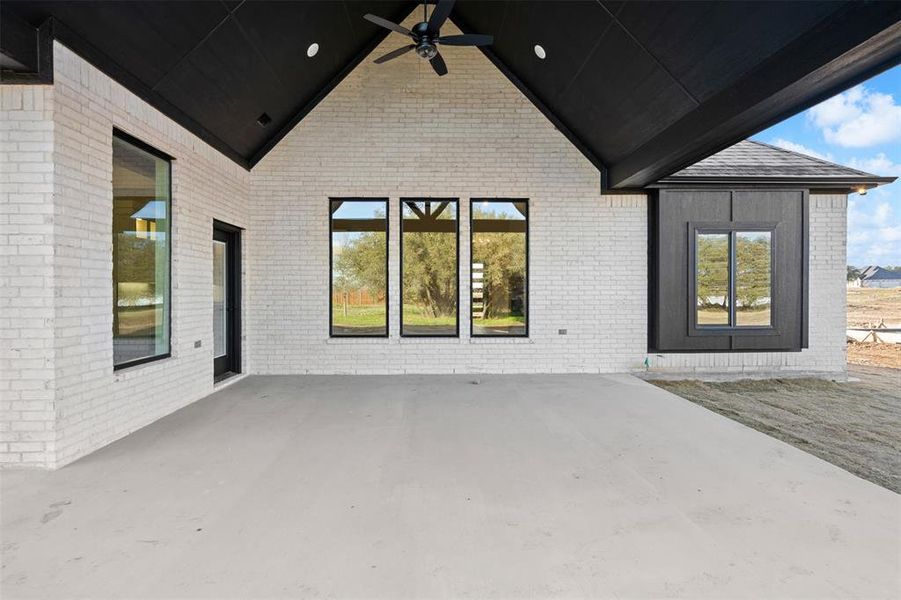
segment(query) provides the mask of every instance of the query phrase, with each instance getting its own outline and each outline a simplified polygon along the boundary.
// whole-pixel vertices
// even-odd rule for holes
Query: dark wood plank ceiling
[[[669,2],[472,0],[458,2],[450,18],[463,30],[494,34],[496,42],[484,52],[599,169],[610,187],[640,187],[668,175],[901,60],[901,2]],[[76,2],[6,0],[3,7],[36,28],[52,16],[53,35],[242,165],[251,167],[386,36],[386,32],[361,18],[368,11],[398,23],[418,6],[411,0],[360,1]],[[306,59],[306,47],[314,41],[323,45],[315,60]],[[546,48],[547,59],[537,59],[532,49],[536,43]],[[255,121],[265,112],[273,121],[264,128]]]

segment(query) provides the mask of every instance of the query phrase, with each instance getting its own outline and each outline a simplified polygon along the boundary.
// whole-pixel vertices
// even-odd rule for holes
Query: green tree
[[[479,231],[472,236],[472,262],[483,264],[484,318],[494,318],[509,315],[522,316],[526,273],[526,241],[524,232],[502,231],[491,232]],[[504,212],[497,212],[476,208],[475,215],[478,219],[495,220],[512,220],[516,218]]]
[[[770,238],[769,234],[738,234],[736,252],[736,296],[737,308],[753,309],[760,300],[770,297],[771,293],[771,261]]]
[[[717,306],[728,307],[729,288],[729,251],[728,234],[700,234],[697,241],[697,268],[696,275],[697,297],[702,306]],[[720,305],[713,301],[717,298],[722,298]]]
[[[404,303],[421,306],[426,316],[433,317],[452,316],[456,311],[457,300],[456,235],[451,232],[427,231],[429,232],[405,232],[403,239],[403,265]],[[443,213],[438,219],[446,218]]]
[[[339,250],[334,260],[335,275],[333,280],[336,290],[344,292],[352,290],[363,289],[367,291],[374,297],[383,297],[386,289],[387,277],[385,270],[386,236],[381,232],[363,232],[353,234]]]

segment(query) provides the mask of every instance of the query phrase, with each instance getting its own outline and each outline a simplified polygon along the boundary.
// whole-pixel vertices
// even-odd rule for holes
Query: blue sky
[[[752,137],[757,140],[821,158],[879,175],[901,176],[901,65],[883,73],[806,111],[788,119]],[[901,180],[890,185],[871,190],[864,196],[853,194],[849,196],[848,264],[860,267],[868,264],[901,265]]]

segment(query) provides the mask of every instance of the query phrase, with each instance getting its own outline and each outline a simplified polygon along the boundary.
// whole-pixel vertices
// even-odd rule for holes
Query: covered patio
[[[255,376],[242,379],[56,472],[4,472],[2,477],[3,597],[523,597],[527,596],[632,597],[898,597],[899,497],[812,456],[627,375],[410,375],[402,376]]]

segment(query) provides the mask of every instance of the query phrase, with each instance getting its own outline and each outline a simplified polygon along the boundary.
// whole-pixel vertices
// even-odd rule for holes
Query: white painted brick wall
[[[53,208],[53,88],[48,86],[1,85],[0,90],[0,460],[4,463],[39,465],[48,464],[54,455],[55,429],[53,330],[54,323]]]
[[[622,371],[638,367],[644,359],[646,340],[646,196],[599,196],[599,173],[476,48],[442,48],[451,75],[439,79],[428,64],[410,55],[380,66],[366,60],[290,133],[252,172],[253,211],[249,235],[251,249],[247,351],[253,373],[535,372],[581,372]],[[389,273],[390,339],[328,339],[328,200],[329,196],[390,197]],[[399,338],[399,198],[419,195],[460,198],[461,339]],[[530,339],[469,339],[469,201],[471,197],[529,197],[530,235]],[[391,36],[372,56],[392,50],[399,42]]]
[[[4,189],[4,233],[4,320],[8,303],[14,326],[3,320],[3,412],[0,455],[4,461],[52,467],[63,465],[210,393],[213,388],[212,357],[212,219],[216,218],[243,227],[248,224],[249,174],[57,42],[54,49],[54,86],[50,87],[3,86],[3,165]],[[173,156],[172,358],[113,372],[112,345],[112,137],[114,126]],[[39,421],[49,433],[41,446],[31,442],[36,434],[15,431],[31,424],[25,421]],[[34,141],[22,138],[20,123],[38,123],[48,138]],[[40,247],[45,263],[19,267],[32,246]],[[32,90],[44,90],[44,113],[25,103],[35,103]],[[202,348],[194,348],[194,340],[202,340]]]
[[[599,196],[598,173],[476,49],[443,48],[451,75],[438,79],[427,64],[410,56],[379,66],[366,60],[252,171],[251,277],[248,304],[248,352],[253,373],[523,372],[528,371],[569,372],[642,371],[646,352],[646,198],[642,196]],[[461,198],[461,339],[404,339],[399,337],[398,225],[400,197],[420,195]],[[390,197],[389,277],[390,339],[356,340],[328,339],[328,196]],[[482,196],[525,197],[530,198],[530,340],[468,339],[469,198]],[[811,201],[812,252],[818,253],[811,263],[810,349],[800,353],[693,354],[648,357],[655,371],[694,375],[710,371],[742,374],[783,372],[844,374],[844,315],[829,300],[844,283],[844,195]],[[388,39],[372,56],[394,49],[395,40]]]
[[[55,84],[51,87],[1,86],[2,195],[0,262],[2,270],[0,461],[49,467],[61,466],[209,393],[212,389],[211,225],[213,217],[244,227],[244,371],[252,373],[561,372],[641,371],[646,354],[646,269],[647,201],[644,195],[599,195],[599,174],[477,50],[448,47],[444,51],[452,75],[440,79],[412,55],[380,67],[364,62],[249,174],[59,44],[55,46]],[[112,368],[111,204],[112,132],[114,125],[173,156],[172,358],[116,372]],[[328,339],[328,196],[386,196],[390,198],[390,339],[362,340]],[[399,197],[421,195],[460,197],[461,339],[400,339],[398,313]],[[845,196],[811,198],[810,350],[800,353],[651,356],[652,367],[672,373],[844,372],[844,306],[834,299],[844,297]],[[530,339],[469,339],[469,202],[470,197],[526,197],[530,199]],[[394,49],[394,39],[375,51]]]

